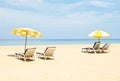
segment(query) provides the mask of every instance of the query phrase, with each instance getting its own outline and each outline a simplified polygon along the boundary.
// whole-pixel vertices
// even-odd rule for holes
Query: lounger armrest
[[[84,48],[81,49],[87,49],[88,47]]]
[[[24,53],[15,53],[15,55],[24,55]]]
[[[36,52],[36,54],[39,54],[44,55],[44,53]]]
[[[83,48],[81,49],[90,50],[94,48],[87,47],[85,48]]]
[[[24,53],[15,53],[15,55],[16,57],[20,56],[24,56]]]

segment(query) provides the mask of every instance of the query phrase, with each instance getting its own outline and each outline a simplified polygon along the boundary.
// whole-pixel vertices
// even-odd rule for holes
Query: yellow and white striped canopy
[[[88,36],[94,38],[103,38],[111,36],[110,35],[110,34],[104,31],[98,30],[95,31],[90,33]]]
[[[15,35],[27,36],[36,37],[42,37],[42,34],[39,32],[35,30],[28,28],[16,28],[12,30],[12,33]]]

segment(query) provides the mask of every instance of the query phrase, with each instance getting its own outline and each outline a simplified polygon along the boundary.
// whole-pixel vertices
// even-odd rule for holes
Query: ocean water
[[[97,41],[99,40],[96,39],[28,39],[27,41],[27,45],[55,45],[58,44],[56,45],[65,44],[92,44]],[[0,46],[4,46],[15,45],[25,45],[25,40],[23,39],[0,39]],[[101,39],[101,41],[100,39],[101,43],[109,43],[112,44],[110,43],[115,44],[120,44],[120,39]]]

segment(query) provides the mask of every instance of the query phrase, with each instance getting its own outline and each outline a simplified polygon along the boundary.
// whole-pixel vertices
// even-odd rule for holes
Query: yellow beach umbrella
[[[101,30],[97,30],[92,32],[87,36],[94,38],[98,38],[98,41],[100,41],[100,38],[105,38],[110,36],[111,35],[107,32]]]
[[[42,34],[39,32],[35,30],[28,28],[16,28],[12,30],[12,34],[16,35],[20,35],[24,37],[25,37],[25,49],[26,51],[27,39],[28,36],[33,37],[42,37]]]

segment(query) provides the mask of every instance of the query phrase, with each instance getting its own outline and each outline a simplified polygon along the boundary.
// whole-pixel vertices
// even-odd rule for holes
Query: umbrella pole
[[[24,51],[25,53],[27,42],[27,34],[26,32],[25,43],[25,47]]]
[[[98,42],[100,42],[100,38],[98,38]]]

